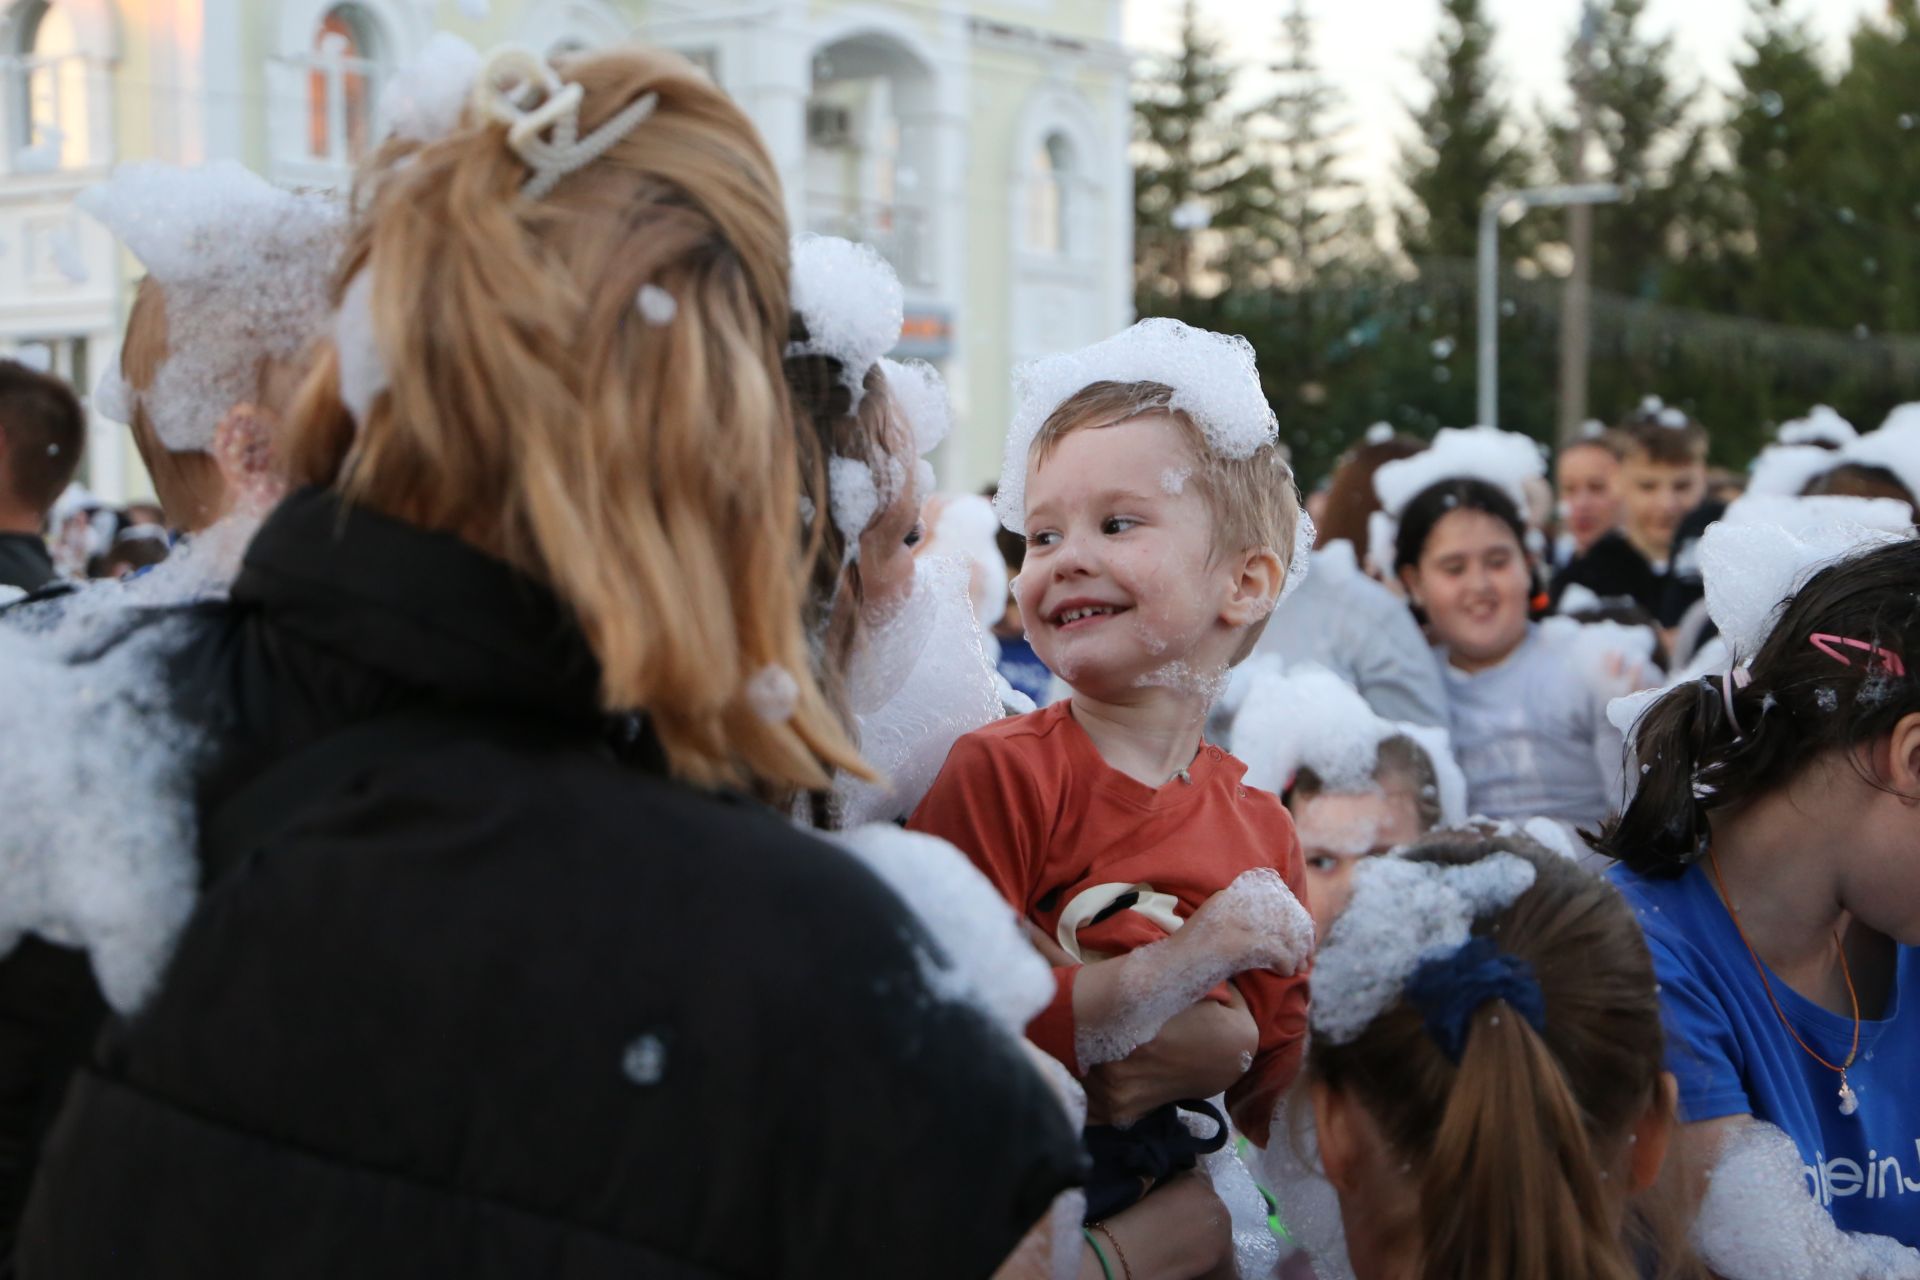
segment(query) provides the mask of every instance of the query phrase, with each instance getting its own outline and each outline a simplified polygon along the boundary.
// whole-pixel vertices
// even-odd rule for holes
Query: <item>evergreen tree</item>
[[[1596,211],[1592,276],[1595,286],[1641,297],[1659,297],[1668,265],[1684,253],[1686,225],[1701,213],[1708,174],[1708,129],[1690,119],[1698,90],[1679,85],[1672,71],[1672,38],[1650,39],[1640,28],[1647,0],[1601,0],[1597,7],[1592,76],[1588,78],[1595,134],[1606,163],[1589,178],[1614,182],[1628,191],[1628,202]],[[1571,125],[1557,128],[1555,152],[1564,178],[1569,172]],[[1576,87],[1582,75],[1577,42],[1568,62]]]
[[[1850,65],[1834,91],[1830,123],[1831,173],[1825,188],[1806,194],[1817,204],[1811,215],[1831,228],[1836,246],[1833,271],[1850,286],[1846,303],[1834,320],[1837,327],[1872,333],[1920,333],[1920,294],[1913,283],[1920,278],[1920,5],[1914,0],[1890,0],[1884,21],[1864,21],[1852,39]]]
[[[1524,186],[1532,165],[1507,119],[1506,108],[1497,95],[1491,52],[1493,31],[1479,0],[1441,0],[1442,22],[1436,44],[1421,61],[1422,74],[1431,87],[1429,99],[1414,115],[1420,138],[1401,155],[1401,179],[1413,199],[1397,213],[1398,233],[1402,245],[1412,257],[1472,258],[1477,248],[1477,224],[1483,201],[1491,190]]]
[[[1271,196],[1259,249],[1272,248],[1266,265],[1270,277],[1294,289],[1310,286],[1324,271],[1341,266],[1354,266],[1373,257],[1372,218],[1360,185],[1344,172],[1342,144],[1347,129],[1338,116],[1343,101],[1339,92],[1323,75],[1316,59],[1306,0],[1294,0],[1282,20],[1281,57],[1272,69],[1279,87],[1260,109],[1262,153],[1272,178]]]
[[[1225,257],[1244,253],[1248,240],[1258,234],[1271,198],[1271,176],[1248,152],[1244,116],[1228,106],[1238,70],[1223,57],[1223,41],[1201,27],[1195,0],[1184,0],[1179,49],[1169,57],[1153,60],[1140,80],[1135,97],[1136,290],[1143,313],[1204,291]]]
[[[1789,12],[1787,0],[1752,0],[1755,29],[1746,55],[1735,64],[1741,88],[1729,112],[1730,187],[1738,200],[1732,223],[1741,243],[1722,264],[1719,296],[1702,288],[1695,295],[1699,302],[1755,318],[1828,327],[1840,325],[1849,307],[1845,275],[1835,271],[1834,223],[1824,206],[1830,204],[1832,84],[1817,58],[1817,43],[1805,24]]]

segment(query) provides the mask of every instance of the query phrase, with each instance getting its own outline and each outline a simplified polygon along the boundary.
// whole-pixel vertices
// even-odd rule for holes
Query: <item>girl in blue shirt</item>
[[[1634,800],[1602,836],[1602,850],[1625,864],[1613,874],[1638,913],[1658,972],[1670,1035],[1668,1066],[1680,1082],[1682,1194],[1697,1201],[1709,1169],[1735,1127],[1763,1120],[1791,1136],[1802,1161],[1800,1184],[1844,1232],[1878,1234],[1920,1246],[1920,907],[1920,682],[1920,543],[1911,539],[1867,549],[1821,570],[1793,597],[1746,671],[1676,686],[1641,716],[1634,742],[1645,772]]]

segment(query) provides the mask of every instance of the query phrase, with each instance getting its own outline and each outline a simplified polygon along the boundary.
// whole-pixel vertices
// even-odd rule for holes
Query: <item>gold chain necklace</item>
[[[1827,1060],[1802,1039],[1786,1016],[1773,992],[1765,967],[1744,931],[1736,908],[1725,886],[1713,847],[1709,842],[1708,851],[1710,864],[1716,884],[1738,933],[1750,956],[1777,1017],[1798,1046],[1817,1062],[1840,1076],[1838,1111],[1845,1117],[1854,1114],[1858,1107],[1858,1099],[1847,1078],[1847,1072],[1854,1063],[1858,1051],[1861,1023],[1858,1001],[1844,949],[1837,932],[1833,935],[1851,1005],[1853,1025],[1852,1042],[1845,1061],[1837,1065]]]

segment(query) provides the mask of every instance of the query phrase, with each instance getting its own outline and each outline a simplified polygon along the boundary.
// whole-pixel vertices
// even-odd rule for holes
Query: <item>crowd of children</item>
[[[641,48],[548,59],[437,40],[396,91],[385,137],[347,205],[281,193],[236,168],[124,170],[84,200],[148,268],[98,407],[128,422],[182,549],[150,574],[78,590],[54,564],[80,434],[78,401],[53,378],[0,364],[0,729],[34,760],[0,778],[0,1270],[43,1278],[342,1274],[1077,1277],[1087,1280],[1920,1276],[1920,687],[1920,405],[1863,435],[1826,408],[1782,428],[1741,497],[1709,483],[1707,426],[1654,398],[1557,452],[1492,428],[1366,433],[1319,494],[1301,495],[1249,344],[1162,318],[1022,369],[994,500],[933,492],[950,410],[934,369],[887,358],[902,336],[900,282],[869,247],[789,233],[773,169],[745,117],[689,65]]]

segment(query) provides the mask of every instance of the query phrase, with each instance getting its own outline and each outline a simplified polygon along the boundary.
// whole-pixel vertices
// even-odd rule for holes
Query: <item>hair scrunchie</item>
[[[1491,1000],[1503,1000],[1539,1032],[1545,1032],[1545,1001],[1531,965],[1522,958],[1500,951],[1491,936],[1476,936],[1452,952],[1423,962],[1405,984],[1405,995],[1422,1016],[1428,1034],[1452,1063],[1460,1063],[1475,1011]]]

